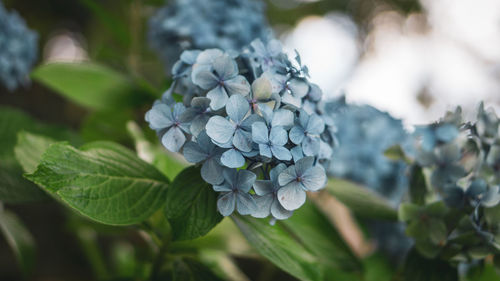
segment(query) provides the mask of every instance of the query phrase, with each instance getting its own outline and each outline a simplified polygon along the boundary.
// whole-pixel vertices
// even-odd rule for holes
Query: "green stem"
[[[104,280],[109,279],[110,275],[107,269],[105,261],[99,248],[97,244],[95,231],[90,228],[85,227],[81,227],[77,229],[76,228],[75,233],[82,250],[88,261],[91,267],[94,274],[98,280]]]

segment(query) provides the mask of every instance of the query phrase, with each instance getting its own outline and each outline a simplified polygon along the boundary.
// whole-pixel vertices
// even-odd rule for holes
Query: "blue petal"
[[[256,180],[253,185],[254,190],[257,195],[262,196],[274,192],[274,185],[272,181],[268,180]]]
[[[274,112],[274,116],[272,117],[271,126],[275,127],[276,126],[281,126],[285,128],[286,129],[288,129],[292,127],[294,123],[294,114],[289,110],[283,109],[279,109]]]
[[[309,85],[305,81],[301,79],[294,78],[290,80],[288,86],[292,92],[295,97],[301,98],[305,96],[306,96],[309,91]]]
[[[282,146],[286,144],[288,141],[288,135],[286,131],[280,126],[275,126],[277,127],[272,127],[271,130],[269,137],[270,142],[274,145]]]
[[[220,86],[217,86],[211,90],[207,93],[207,98],[209,98],[211,102],[210,103],[210,107],[214,110],[218,110],[224,107],[226,104],[228,100],[228,96],[224,88]]]
[[[218,78],[208,69],[204,69],[197,72],[196,73],[193,77],[193,83],[197,85],[203,89],[208,90],[212,89],[216,86],[218,82]]]
[[[221,56],[220,56],[215,59],[213,63],[213,67],[214,71],[218,74],[219,78],[223,81],[234,77],[239,74],[238,73],[238,68],[236,63],[229,55],[225,54]]]
[[[224,179],[223,176],[223,167],[219,164],[217,158],[216,160],[214,155],[213,157],[208,159],[202,164],[201,171],[201,175],[204,180],[208,183],[213,184],[218,184],[222,183]]]
[[[295,169],[297,175],[300,176],[304,175],[305,172],[313,166],[314,162],[314,157],[305,157],[296,162]]]
[[[310,117],[307,124],[307,132],[310,134],[318,135],[322,133],[324,130],[325,125],[323,119],[317,115],[315,114],[314,114],[310,116]]]
[[[273,201],[271,205],[271,213],[274,218],[281,220],[287,219],[292,216],[293,212],[293,211],[286,210],[277,199],[273,200]]]
[[[263,121],[262,117],[256,114],[253,114],[244,119],[240,126],[243,130],[247,131],[251,131],[251,127],[253,123],[257,122],[261,122]]]
[[[164,146],[169,150],[173,152],[176,152],[180,150],[180,149],[184,144],[186,140],[186,138],[184,134],[179,127],[171,127],[163,136],[161,141]]]
[[[221,163],[225,166],[231,168],[238,168],[244,166],[245,162],[245,160],[241,153],[238,150],[234,149],[230,149],[228,150],[222,154],[221,159]]]
[[[177,104],[176,102],[173,108],[172,115],[176,121],[186,109],[186,108],[182,103],[178,102]]]
[[[300,126],[294,126],[290,131],[289,136],[290,140],[295,144],[300,144],[303,140],[305,136],[305,133],[302,127]]]
[[[291,182],[296,181],[297,177],[296,171],[295,170],[295,166],[290,166],[281,172],[278,177],[278,182],[280,186],[283,186],[288,184]]]
[[[236,195],[232,192],[226,193],[228,194],[223,195],[218,199],[217,203],[217,207],[219,211],[223,216],[227,216],[231,215],[234,211],[236,202]]]
[[[292,211],[297,209],[302,206],[305,202],[306,198],[306,192],[302,188],[298,182],[293,181],[278,190],[277,194],[279,202],[286,210]]]
[[[173,125],[173,120],[171,110],[168,106],[162,103],[160,103],[155,105],[154,104],[153,108],[146,113],[146,121],[148,121],[151,128],[151,129],[156,130],[160,130],[166,128],[167,128]]]
[[[281,100],[282,102],[288,105],[290,105],[294,108],[300,108],[302,104],[302,102],[301,98],[296,97],[291,94],[287,92],[286,92],[282,95]]]
[[[278,146],[273,145],[271,148],[272,153],[278,160],[287,161],[291,160],[292,158],[292,156],[289,150],[282,146]]]
[[[220,116],[212,116],[209,120],[206,126],[207,135],[213,140],[219,143],[226,143],[230,141],[234,133],[235,129],[234,125],[226,119]]]
[[[240,123],[246,115],[250,109],[249,103],[248,102],[243,96],[239,95],[232,95],[227,102],[226,107],[226,112],[230,119],[237,123]]]
[[[500,190],[499,186],[491,186],[487,193],[484,195],[481,201],[481,204],[486,207],[493,207],[497,205],[500,201],[500,195],[499,190]]]
[[[268,158],[272,158],[272,152],[270,146],[267,144],[259,144],[259,151],[260,155]]]
[[[256,177],[255,173],[252,172],[247,170],[239,170],[237,175],[238,189],[246,193],[249,192],[249,191],[255,182],[256,181]]]
[[[280,173],[284,171],[287,167],[285,164],[281,163],[280,163],[270,171],[270,178],[272,182],[277,184],[278,177]]]
[[[268,195],[260,196],[256,196],[254,199],[256,203],[257,207],[255,211],[250,214],[254,217],[259,218],[263,218],[268,217],[271,212],[271,204],[273,203],[274,199],[274,195],[272,194],[266,194]]]
[[[233,191],[231,185],[228,183],[226,182],[220,185],[213,185],[213,187],[214,191],[219,192],[231,192]]]
[[[266,144],[269,142],[268,133],[268,129],[266,125],[262,122],[256,122],[252,124],[252,140],[257,143],[260,144]]]
[[[272,86],[270,82],[266,77],[262,76],[258,78],[253,82],[251,87],[253,95],[253,98],[257,100],[267,100],[271,97],[272,93]]]
[[[304,157],[303,153],[302,148],[301,146],[294,146],[290,151],[292,155],[293,159],[293,160],[295,163]]]
[[[224,84],[227,91],[230,95],[239,95],[246,96],[249,94],[251,87],[246,78],[240,75],[237,76],[231,79],[225,81]]]
[[[320,139],[317,137],[306,137],[302,142],[302,149],[305,156],[315,156],[319,153],[320,147]]]
[[[198,163],[203,161],[208,158],[208,154],[204,151],[203,151],[197,143],[190,141],[185,144],[183,151],[183,154],[186,160],[191,163]]]
[[[201,52],[202,51],[196,50],[184,50],[180,56],[181,61],[182,61],[187,64],[192,65],[195,63],[198,56]]]
[[[236,206],[238,212],[242,215],[248,215],[256,212],[257,208],[257,205],[255,201],[251,195],[247,193],[244,193],[238,192],[236,198],[237,203]]]
[[[451,124],[446,124],[439,126],[436,130],[436,136],[438,140],[445,142],[449,142],[456,138],[458,136],[459,132],[458,128],[457,127]]]
[[[310,191],[316,191],[324,187],[326,183],[327,177],[326,179],[326,174],[324,168],[320,165],[316,165],[305,172],[302,177],[303,179],[302,184]]]
[[[250,152],[252,149],[252,138],[250,133],[246,132],[241,129],[237,129],[235,132],[233,139],[233,145],[239,150],[243,152]]]

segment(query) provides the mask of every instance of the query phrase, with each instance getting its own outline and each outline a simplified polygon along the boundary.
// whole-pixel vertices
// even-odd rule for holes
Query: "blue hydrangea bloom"
[[[188,161],[201,166],[202,179],[213,185],[216,191],[222,193],[217,206],[222,215],[229,215],[236,211],[241,214],[259,217],[272,215],[272,221],[289,217],[293,211],[302,205],[306,197],[306,191],[317,191],[326,185],[326,169],[332,153],[333,138],[331,126],[325,125],[319,104],[322,94],[318,86],[310,82],[306,70],[297,57],[293,62],[282,51],[278,40],[265,43],[257,40],[239,53],[215,49],[196,51],[185,51],[172,70],[174,80],[171,86],[145,116],[151,128],[157,131],[166,149],[182,152]],[[174,94],[182,96],[182,102],[175,102]],[[256,183],[246,184],[251,177]]]
[[[186,141],[185,133],[189,133],[189,123],[181,117],[186,109],[182,104],[178,103],[173,106],[173,109],[164,103],[156,103],[151,110],[146,113],[146,121],[149,122],[151,129],[156,130],[159,135],[161,135],[161,141],[164,146],[171,151],[175,152],[179,151]]]
[[[151,47],[156,50],[165,61],[169,64],[176,60],[183,49],[201,49],[216,48],[224,50],[234,50],[238,51],[256,38],[266,39],[272,34],[264,14],[264,3],[259,0],[182,0],[173,0],[162,8],[150,19],[148,35]]]
[[[258,207],[257,211],[251,215],[258,218],[264,218],[272,215],[273,219],[281,220],[289,218],[293,213],[293,211],[288,210],[283,207],[278,199],[278,191],[282,188],[278,181],[278,176],[287,168],[285,164],[281,163],[270,171],[270,180],[256,180],[253,186],[256,194],[255,200]]]
[[[25,21],[14,11],[8,12],[0,1],[0,83],[4,85],[8,90],[13,91],[20,85],[27,83],[29,73],[37,58],[38,46],[38,37],[37,33],[27,28]]]
[[[257,205],[253,197],[248,193],[256,180],[256,175],[252,172],[245,170],[225,169],[223,172],[224,182],[220,185],[214,185],[214,190],[218,192],[222,192],[218,200],[217,205],[219,212],[224,216],[228,216],[233,213],[236,208],[241,215],[248,215],[257,211]]]

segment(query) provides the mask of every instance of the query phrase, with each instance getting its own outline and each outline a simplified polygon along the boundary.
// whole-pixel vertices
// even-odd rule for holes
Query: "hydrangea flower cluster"
[[[333,133],[337,138],[337,143],[333,150],[334,157],[330,162],[327,173],[334,177],[347,179],[361,184],[366,187],[375,191],[383,197],[389,200],[395,207],[399,205],[407,192],[408,182],[405,171],[408,165],[403,161],[393,161],[384,156],[384,152],[390,147],[396,145],[404,145],[410,139],[401,122],[388,114],[366,105],[357,105],[347,104],[344,96],[328,101],[322,104],[323,113],[335,124]],[[369,229],[375,240],[379,249],[395,260],[405,254],[411,245],[411,241],[404,235],[404,226],[398,223],[375,221],[366,221],[366,225]]]
[[[8,12],[0,1],[0,81],[8,90],[13,91],[21,84],[26,83],[28,75],[37,58],[37,54],[38,34],[27,28],[25,21],[14,11]]]
[[[430,125],[417,127],[415,131],[416,163],[425,169],[430,174],[430,183],[435,194],[426,196],[430,198],[435,197],[442,200],[422,206],[411,204],[405,206],[402,219],[408,223],[407,232],[416,239],[416,247],[429,256],[442,254],[459,261],[469,261],[483,258],[488,254],[500,252],[500,242],[498,238],[500,231],[500,164],[500,134],[499,127],[500,121],[493,110],[485,110],[482,103],[478,111],[477,120],[473,122],[463,122],[460,108],[453,112],[448,112],[444,118]],[[427,227],[426,235],[416,230]]]
[[[239,51],[256,38],[267,39],[271,32],[264,14],[264,3],[259,0],[175,0],[159,10],[149,21],[149,39],[151,45],[161,56],[169,64],[177,59],[182,50],[191,49],[198,49],[217,48],[227,51],[232,50]]]
[[[202,51],[184,51],[172,69],[174,81],[171,86],[146,114],[146,119],[159,136],[163,145],[170,151],[182,152],[187,161],[201,165],[201,177],[220,194],[217,205],[220,213],[226,217],[236,211],[243,215],[250,215],[261,218],[271,216],[273,220],[287,218],[306,201],[306,191],[317,191],[326,185],[325,168],[332,153],[329,130],[317,106],[322,94],[318,86],[309,81],[306,67],[302,66],[299,55],[292,61],[282,52],[280,43],[274,39],[266,44],[258,39],[242,52],[237,54],[216,49],[209,49]]]
[[[342,96],[341,98],[326,102],[323,106],[324,114],[330,116],[334,122],[338,145],[336,145],[333,152],[335,156],[330,163],[327,172],[335,177],[344,178],[360,183],[386,197],[397,206],[407,189],[407,179],[405,175],[406,164],[402,161],[393,161],[384,156],[384,152],[393,145],[403,145],[408,141],[409,137],[400,120],[395,119],[387,113],[378,110],[370,106],[347,104]]]

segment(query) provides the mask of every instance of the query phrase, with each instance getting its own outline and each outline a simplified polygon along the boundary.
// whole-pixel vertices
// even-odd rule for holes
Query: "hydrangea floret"
[[[291,60],[282,51],[279,41],[274,40],[265,44],[258,39],[242,52],[233,54],[217,49],[209,49],[202,51],[185,51],[173,68],[174,80],[171,86],[146,115],[146,119],[159,136],[163,145],[170,151],[183,153],[187,161],[201,165],[201,177],[221,194],[217,205],[220,213],[226,217],[234,212],[261,218],[271,216],[272,221],[289,218],[305,201],[307,191],[318,191],[326,185],[326,168],[331,155],[333,141],[318,106],[321,93],[318,87],[310,82],[305,67],[299,63],[301,57]],[[272,59],[262,59],[263,51],[253,46],[272,46]],[[284,102],[286,95],[294,95],[297,101],[293,104]],[[307,112],[300,107],[307,102],[311,110]],[[281,81],[280,87],[273,87],[273,81]]]
[[[8,12],[0,0],[0,83],[4,85],[9,91],[13,91],[20,85],[28,83],[28,75],[37,58],[38,45],[38,37],[37,33],[27,28],[25,21],[14,11]]]

